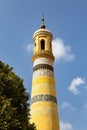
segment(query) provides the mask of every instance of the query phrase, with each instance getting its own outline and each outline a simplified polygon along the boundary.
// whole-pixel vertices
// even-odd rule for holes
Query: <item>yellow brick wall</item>
[[[38,101],[32,104],[31,105],[31,122],[34,122],[37,128],[37,130],[59,130],[59,126],[58,111],[57,104],[53,102],[45,101]],[[32,98],[37,95],[45,94],[52,95],[56,97],[55,81],[53,78],[44,76],[43,76],[33,79],[32,84]]]

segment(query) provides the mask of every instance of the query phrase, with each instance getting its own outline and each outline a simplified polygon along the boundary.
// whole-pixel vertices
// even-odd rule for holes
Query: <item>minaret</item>
[[[52,42],[53,36],[51,32],[47,29],[44,23],[44,16],[42,19],[42,24],[39,30],[36,31],[33,36],[34,44],[34,53],[32,57],[33,67],[33,73],[32,84],[31,101],[30,109],[31,119],[31,123],[35,123],[37,130],[60,130],[59,126],[58,109],[57,101],[56,96],[56,91],[54,75],[54,70],[53,66],[54,60],[55,59],[52,52]]]

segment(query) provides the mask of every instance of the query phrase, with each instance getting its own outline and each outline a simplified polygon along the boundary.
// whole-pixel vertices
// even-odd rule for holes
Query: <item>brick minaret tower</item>
[[[52,42],[53,36],[51,32],[47,29],[44,23],[44,18],[42,18],[42,24],[40,29],[35,32],[33,36],[34,44],[34,53],[32,57],[33,67],[33,73],[32,84],[31,101],[30,111],[31,117],[31,123],[35,123],[37,130],[60,130],[59,125],[58,110],[57,106],[56,91],[54,75],[54,70],[53,66],[54,60],[55,59],[52,52]]]

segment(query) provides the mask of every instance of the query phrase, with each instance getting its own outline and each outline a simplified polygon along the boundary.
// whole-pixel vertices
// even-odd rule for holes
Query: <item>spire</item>
[[[44,23],[44,14],[42,14],[42,20],[41,29],[47,28],[46,27]]]

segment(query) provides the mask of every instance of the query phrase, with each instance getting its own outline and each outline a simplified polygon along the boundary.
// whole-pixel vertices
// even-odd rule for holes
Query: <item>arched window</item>
[[[49,42],[50,47],[51,49],[51,42]]]
[[[44,50],[45,48],[45,42],[42,38],[41,43],[41,50]]]
[[[36,48],[36,44],[35,42],[35,46]]]

